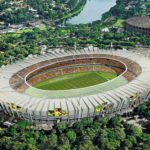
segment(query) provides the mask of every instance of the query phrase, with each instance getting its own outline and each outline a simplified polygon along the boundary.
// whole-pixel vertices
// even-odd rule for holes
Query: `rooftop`
[[[127,21],[126,22],[131,25],[134,26],[141,28],[150,29],[150,17],[148,16],[137,16],[127,19]]]
[[[116,108],[118,102],[124,100],[126,104],[130,97],[138,93],[143,93],[149,90],[150,84],[149,75],[150,77],[150,62],[148,58],[143,55],[136,53],[132,51],[125,51],[119,50],[115,51],[101,50],[95,47],[89,47],[82,50],[61,52],[63,51],[59,50],[59,52],[49,53],[44,55],[29,57],[21,61],[16,62],[16,63],[5,66],[4,68],[0,68],[0,100],[4,102],[9,103],[15,104],[20,107],[24,107],[24,111],[30,107],[30,110],[39,111],[43,111],[47,115],[47,110],[53,110],[53,108],[61,108],[65,110],[69,109],[69,115],[73,115],[75,110],[74,107],[79,107],[79,102],[83,109],[84,108],[88,107],[93,109],[93,105],[96,106],[102,104],[106,102],[111,105],[112,103]],[[21,69],[26,68],[33,64],[46,60],[54,58],[62,57],[67,56],[81,55],[83,54],[87,56],[91,54],[99,54],[115,56],[127,58],[133,61],[138,63],[142,69],[142,73],[135,79],[127,84],[118,87],[118,85],[116,82],[116,78],[114,83],[110,84],[116,86],[112,89],[108,88],[111,86],[105,86],[105,88],[97,88],[98,92],[89,95],[85,95],[83,92],[82,95],[76,95],[75,97],[71,97],[67,95],[68,97],[63,98],[58,96],[57,98],[50,94],[50,96],[42,93],[43,96],[41,96],[39,91],[34,92],[34,94],[38,94],[38,97],[34,95],[35,96],[25,93],[20,93],[11,88],[9,81],[13,74]],[[79,90],[74,94],[79,93]],[[109,81],[104,84],[109,83]],[[129,64],[132,65],[132,63]]]

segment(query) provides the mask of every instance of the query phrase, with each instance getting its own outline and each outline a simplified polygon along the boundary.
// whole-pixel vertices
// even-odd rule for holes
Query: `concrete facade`
[[[146,35],[150,35],[150,17],[148,16],[136,16],[138,17],[133,17],[126,20],[125,27],[127,31],[135,32],[139,32],[144,34]]]
[[[107,114],[113,114],[120,113],[127,110],[132,108],[148,98],[150,89],[150,59],[144,56],[134,52],[128,51],[117,50],[117,51],[102,50],[91,46],[82,50],[62,52],[50,53],[43,55],[27,58],[19,62],[12,64],[0,69],[0,104],[4,112],[17,118],[22,118],[37,123],[46,123],[51,124],[58,123],[61,121],[72,123],[81,119],[90,117],[92,118],[96,116],[103,116]],[[55,97],[50,96],[52,91],[39,90],[33,87],[27,83],[26,76],[28,74],[34,70],[34,72],[39,70],[42,66],[48,62],[54,64],[54,59],[56,63],[67,60],[66,57],[73,60],[80,57],[83,60],[90,61],[86,58],[91,58],[91,55],[93,59],[95,55],[96,56],[108,58],[108,65],[111,59],[116,59],[110,62],[120,66],[122,61],[123,72],[117,77],[112,80],[100,85],[93,86],[81,89],[72,90],[74,96],[67,95],[71,91],[55,91]],[[120,86],[114,84],[119,81],[120,83],[122,75],[128,79],[128,83],[124,85]],[[21,84],[27,84],[27,87],[22,91],[16,90],[16,86]],[[26,93],[27,88],[33,88],[34,95]],[[64,97],[58,97],[61,92],[64,94]],[[129,79],[130,75],[134,75],[135,76]],[[95,93],[93,95],[93,88]],[[23,70],[24,74],[21,74]],[[13,88],[13,84],[15,85]]]

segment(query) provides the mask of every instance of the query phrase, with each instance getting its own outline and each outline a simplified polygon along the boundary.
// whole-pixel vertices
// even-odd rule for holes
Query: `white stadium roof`
[[[29,108],[33,111],[41,111],[46,113],[50,108],[57,108],[61,107],[63,109],[69,109],[69,114],[73,114],[73,110],[80,109],[79,105],[84,109],[88,107],[91,108],[88,110],[92,110],[93,106],[99,105],[105,102],[111,104],[118,105],[123,100],[127,101],[130,96],[136,93],[143,93],[148,90],[150,90],[150,59],[147,57],[141,54],[130,51],[116,50],[118,51],[106,50],[101,50],[95,47],[90,46],[90,47],[84,49],[79,51],[64,51],[66,52],[60,50],[55,53],[49,53],[44,55],[29,57],[16,63],[5,66],[7,67],[0,68],[0,98],[1,102],[15,103],[15,104],[24,108]],[[30,87],[33,89],[32,94],[28,94],[28,92],[20,93],[18,92],[10,86],[9,81],[13,74],[24,68],[36,63],[54,58],[75,55],[80,55],[82,54],[105,54],[119,56],[130,59],[134,61],[140,65],[142,69],[142,73],[136,78],[130,82],[122,86],[118,86],[116,81],[122,76],[120,76],[111,81],[106,82],[100,85],[97,85],[81,89],[72,89],[70,96],[69,94],[71,90],[63,91],[56,91],[46,91]],[[112,86],[113,84],[113,88],[109,88]]]

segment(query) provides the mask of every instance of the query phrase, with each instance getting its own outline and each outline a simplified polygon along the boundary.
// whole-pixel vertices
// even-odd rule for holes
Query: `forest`
[[[86,0],[45,0],[47,1],[39,0],[23,0],[21,1],[3,0],[1,1],[0,2],[0,21],[4,21],[6,25],[7,24],[14,24],[23,23],[31,21],[34,21],[42,19],[47,19],[50,21],[54,22],[57,20],[61,20],[61,18],[67,18],[72,16],[72,14],[74,15],[80,13],[77,10],[81,8],[85,5]]]

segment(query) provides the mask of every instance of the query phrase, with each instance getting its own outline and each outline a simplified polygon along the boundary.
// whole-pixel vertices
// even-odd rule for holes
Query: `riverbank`
[[[63,22],[63,21],[68,19],[80,13],[83,9],[87,1],[88,0],[83,0],[79,2],[74,10],[73,10],[68,14],[60,19],[59,19],[54,22],[60,23],[58,22]]]

